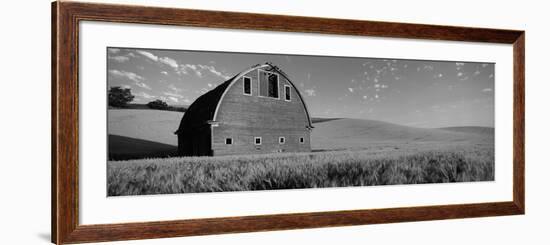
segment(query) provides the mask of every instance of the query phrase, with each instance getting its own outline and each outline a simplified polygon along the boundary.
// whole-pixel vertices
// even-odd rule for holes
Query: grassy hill
[[[143,104],[131,103],[123,107],[115,107],[109,106],[109,109],[122,110],[126,109],[131,110],[129,109],[148,110],[152,110],[147,104]],[[168,108],[164,109],[166,111],[173,111],[184,112],[187,110],[188,106],[179,106],[169,105]]]
[[[184,113],[180,112],[167,111],[144,109],[109,109],[108,115],[109,153],[109,158],[118,160],[123,159],[131,159],[147,157],[162,157],[175,155],[177,148],[177,138],[174,134]]]
[[[435,147],[452,146],[459,144],[492,144],[494,139],[494,132],[493,128],[471,127],[458,127],[434,129],[418,128],[404,126],[380,121],[355,119],[326,119],[314,118],[314,128],[311,135],[312,149],[318,151],[353,149],[380,151],[402,151],[406,149],[411,151],[423,148],[430,149]],[[130,110],[124,109],[110,109],[108,113],[109,149],[111,159],[124,159],[148,157],[158,157],[174,155],[177,147],[177,137],[173,133],[177,128],[182,117],[182,112],[134,109]]]
[[[490,127],[483,127],[473,126],[469,126],[467,127],[451,127],[439,128],[442,130],[457,132],[466,133],[476,134],[483,135],[494,135],[494,128]]]
[[[107,165],[108,196],[204,192],[265,190],[307,188],[435,183],[482,181],[494,181],[494,130],[474,127],[462,127],[431,129],[410,127],[372,120],[346,119],[315,119],[311,139],[313,152],[260,154],[243,156],[181,157],[157,158],[175,155],[177,142],[174,133],[184,113],[178,112],[151,110],[113,110],[108,111],[109,139],[109,161]]]
[[[364,148],[375,145],[415,145],[438,144],[469,143],[492,143],[494,136],[488,129],[484,134],[478,134],[476,129],[468,130],[470,127],[460,127],[460,130],[450,129],[433,129],[409,127],[380,121],[355,119],[339,119],[314,124],[311,139],[313,149],[332,149],[355,148]]]

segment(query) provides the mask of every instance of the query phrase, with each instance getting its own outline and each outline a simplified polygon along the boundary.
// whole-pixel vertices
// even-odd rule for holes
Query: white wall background
[[[523,29],[527,31],[526,70],[527,96],[526,129],[526,169],[527,187],[526,191],[527,215],[521,216],[499,217],[331,228],[164,239],[113,243],[120,244],[308,244],[362,244],[366,243],[379,244],[500,244],[525,243],[548,244],[550,240],[547,235],[550,212],[550,198],[548,194],[550,165],[546,153],[548,133],[547,120],[549,112],[547,99],[550,81],[547,70],[550,40],[548,7],[541,1],[416,1],[397,0],[391,1],[360,1],[340,0],[336,1],[292,0],[247,1],[243,0],[221,1],[210,0],[196,1],[154,1],[138,0],[114,1],[96,0],[102,2],[163,5],[189,8],[344,18],[500,28]],[[50,1],[37,1],[7,1],[0,10],[1,26],[0,50],[1,54],[0,96],[3,112],[0,118],[0,171],[1,200],[0,205],[0,244],[48,244],[50,223]]]

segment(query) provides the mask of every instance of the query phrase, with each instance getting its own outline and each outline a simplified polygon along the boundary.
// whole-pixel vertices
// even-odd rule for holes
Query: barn
[[[311,119],[306,105],[298,89],[281,69],[269,63],[254,65],[243,71],[196,99],[189,107],[182,118],[179,127],[175,133],[178,138],[178,154],[182,156],[212,156],[285,152],[311,152],[310,133],[313,128]]]

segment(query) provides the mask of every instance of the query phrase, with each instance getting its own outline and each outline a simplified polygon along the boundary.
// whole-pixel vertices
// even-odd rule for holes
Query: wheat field
[[[494,181],[494,129],[469,127],[440,129],[428,129],[408,127],[374,120],[344,119],[324,120],[316,122],[311,138],[313,153],[276,153],[272,154],[210,157],[174,157],[177,148],[173,132],[182,113],[151,110],[109,110],[109,160],[107,164],[107,187],[109,196],[237,191],[385,185],[483,181]]]
[[[239,156],[207,157],[188,157],[118,161],[109,161],[107,165],[108,183],[108,196],[115,196],[180,193],[240,191],[358,186],[460,182],[483,181],[494,181],[494,148],[490,145],[472,145],[468,144],[443,146],[439,145],[425,145],[421,150],[415,148],[390,151],[382,148],[348,151],[335,151],[304,153],[293,153]]]

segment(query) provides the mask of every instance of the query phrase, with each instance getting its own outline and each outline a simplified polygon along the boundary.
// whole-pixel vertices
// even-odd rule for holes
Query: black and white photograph
[[[450,5],[435,1],[330,1],[296,0],[258,1],[77,0],[23,1],[7,1],[3,10],[2,116],[2,210],[0,224],[5,227],[0,244],[86,244],[259,245],[303,244],[326,245],[402,244],[442,245],[487,244],[520,244],[549,240],[546,223],[550,220],[548,145],[550,130],[547,113],[549,103],[548,60],[550,52],[550,15],[544,1],[463,1]]]
[[[494,181],[495,177],[495,63],[447,60],[415,60],[378,57],[350,57],[154,49],[142,48],[108,47],[106,66],[108,158],[106,162],[108,196],[116,196],[320,188]]]

